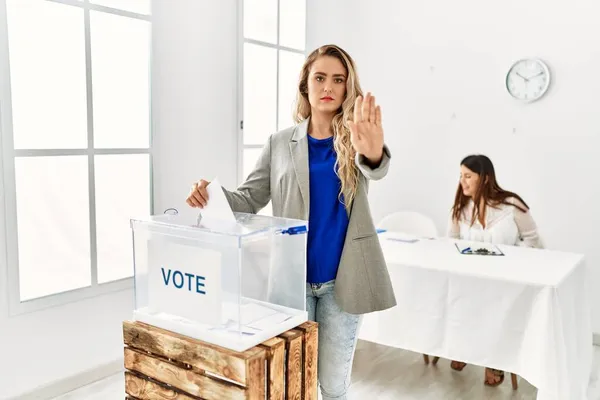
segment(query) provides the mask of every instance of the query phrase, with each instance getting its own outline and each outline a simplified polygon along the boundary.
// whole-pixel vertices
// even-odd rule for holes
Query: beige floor
[[[438,367],[424,365],[421,354],[359,341],[355,358],[350,396],[350,400],[410,400],[414,399],[457,400],[498,400],[502,399],[523,400],[534,400],[537,390],[524,380],[520,378],[518,391],[512,392],[509,378],[501,386],[494,389],[483,386],[483,368],[469,366],[459,373],[451,370],[447,360],[440,360]],[[55,400],[115,400],[124,398],[124,383],[122,374],[118,374],[54,399]],[[600,347],[595,347],[593,372],[588,395],[588,400],[600,400]]]

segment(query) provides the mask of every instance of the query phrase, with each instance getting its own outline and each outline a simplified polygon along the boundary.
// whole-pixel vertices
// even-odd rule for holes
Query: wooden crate
[[[315,322],[307,322],[244,352],[237,352],[197,340],[139,322],[125,321],[123,325],[126,393],[129,400],[228,400],[264,400],[317,400],[317,370],[318,328]]]

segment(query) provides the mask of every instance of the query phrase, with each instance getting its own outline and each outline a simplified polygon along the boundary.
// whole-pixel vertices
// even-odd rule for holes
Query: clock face
[[[548,89],[550,81],[550,73],[548,68],[545,63],[537,59],[525,59],[516,62],[509,71],[506,78],[506,87],[509,92],[514,98],[525,101],[534,101],[542,97]]]

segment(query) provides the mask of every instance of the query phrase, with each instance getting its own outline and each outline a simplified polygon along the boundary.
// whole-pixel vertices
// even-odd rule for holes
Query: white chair
[[[400,232],[422,237],[434,238],[438,236],[438,232],[434,222],[431,218],[418,212],[410,211],[399,211],[388,215],[381,220],[376,228],[392,231]]]

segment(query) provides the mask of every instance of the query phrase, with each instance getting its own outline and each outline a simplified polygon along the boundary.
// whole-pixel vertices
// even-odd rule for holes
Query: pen
[[[461,253],[465,253],[471,250],[471,248],[469,247],[466,248],[461,251]]]

